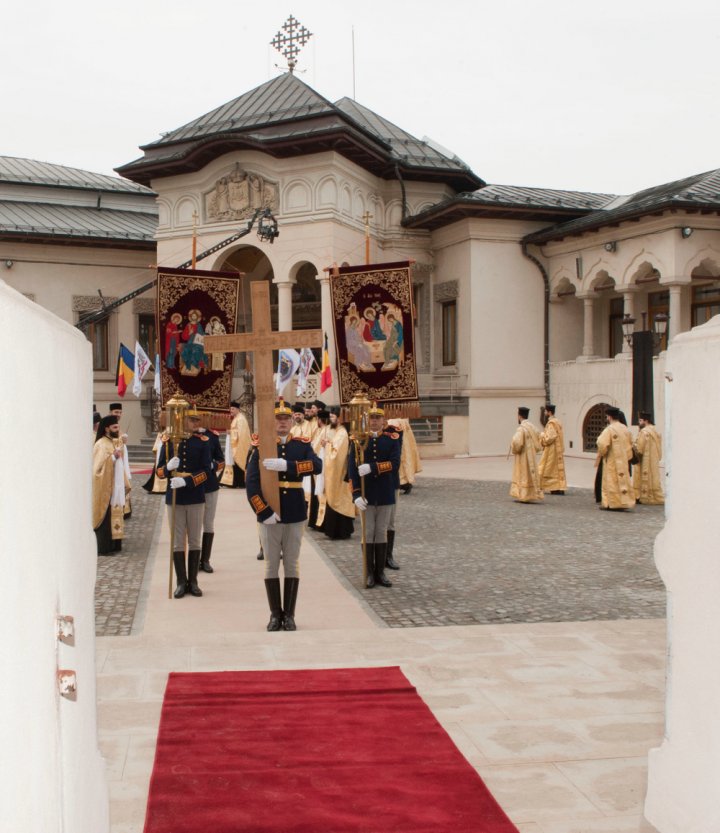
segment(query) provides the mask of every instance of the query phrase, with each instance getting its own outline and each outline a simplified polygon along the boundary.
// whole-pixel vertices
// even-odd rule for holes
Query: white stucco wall
[[[703,423],[720,411],[720,386],[716,383],[720,356],[720,315],[704,325],[677,337],[668,350],[666,370],[672,380],[667,383],[667,406],[666,455],[670,475],[666,511],[667,523],[655,542],[655,560],[668,592],[668,666],[665,737],[661,747],[650,751],[648,789],[645,813],[661,833],[716,833],[720,828],[720,653],[720,629],[718,625],[718,600],[720,596],[720,559],[717,552],[720,535],[720,515],[717,504],[718,459]]]
[[[104,833],[109,829],[107,791],[103,762],[97,746],[95,667],[94,594],[97,555],[91,520],[91,435],[92,375],[90,346],[79,331],[0,281],[0,305],[4,325],[0,329],[0,352],[5,358],[0,375],[4,403],[0,413],[0,557],[3,567],[3,614],[6,625],[0,648],[0,750],[0,831],[27,833]],[[59,696],[56,685],[57,668],[74,669],[79,685],[76,703]],[[75,646],[60,644],[56,638],[56,615],[74,616],[76,635]]]

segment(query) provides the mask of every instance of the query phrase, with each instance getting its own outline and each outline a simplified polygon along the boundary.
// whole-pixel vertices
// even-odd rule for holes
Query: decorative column
[[[288,279],[282,281],[275,279],[278,290],[278,331],[289,331],[293,329],[292,312],[292,289],[294,282]]]
[[[668,334],[668,344],[671,343],[675,336],[682,332],[682,294],[683,284],[676,284],[669,285],[669,311]]]
[[[586,358],[591,357],[596,355],[594,345],[594,300],[598,297],[596,293],[592,292],[579,296],[583,300],[584,306],[584,326],[583,349],[582,357]]]

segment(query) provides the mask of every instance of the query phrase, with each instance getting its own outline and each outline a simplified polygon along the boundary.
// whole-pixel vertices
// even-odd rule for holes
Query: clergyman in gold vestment
[[[526,502],[542,501],[544,497],[540,484],[537,462],[537,454],[541,451],[540,437],[536,427],[528,420],[529,409],[521,406],[518,410],[518,428],[512,439],[510,449],[514,457],[514,463],[510,496],[521,502]]]
[[[613,407],[607,407],[606,414],[608,424],[597,440],[598,457],[603,461],[601,496],[601,509],[629,509],[635,506],[634,489],[630,481],[629,464],[633,454],[632,445],[632,436],[629,428],[619,421],[620,409]]]
[[[545,407],[545,416],[547,420],[544,431],[540,434],[540,440],[543,450],[538,467],[540,479],[540,485],[543,491],[553,494],[564,494],[567,487],[564,459],[564,437],[562,424],[555,416],[555,405],[548,403]]]
[[[318,515],[318,527],[330,539],[345,539],[350,537],[354,530],[354,521],[356,510],[347,476],[349,445],[349,438],[346,428],[339,422],[340,408],[333,405],[329,410],[329,425],[324,438],[323,451],[323,469],[324,491],[320,503],[320,511]]]
[[[233,488],[245,488],[245,470],[247,458],[251,443],[251,433],[247,419],[240,409],[239,402],[233,401],[230,406],[231,425],[230,430],[226,438],[225,459],[226,464],[220,481],[221,485]]]
[[[126,496],[129,492],[130,484],[125,473],[124,456],[124,444],[120,436],[117,416],[112,415],[103,418],[100,422],[93,449],[92,512],[92,524],[96,534],[98,555],[109,555],[120,551],[124,534],[124,508]]]
[[[633,446],[635,454],[639,461],[635,466],[633,472],[633,482],[637,503],[649,505],[661,505],[665,503],[659,464],[662,457],[662,440],[653,423],[651,414],[642,411],[638,416],[639,432]]]

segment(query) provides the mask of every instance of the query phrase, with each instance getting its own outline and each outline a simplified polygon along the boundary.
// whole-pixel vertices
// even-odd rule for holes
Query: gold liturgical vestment
[[[632,457],[632,436],[629,428],[618,421],[614,421],[606,427],[597,439],[598,456],[603,459],[601,506],[607,509],[629,509],[635,505],[635,499],[633,487],[629,475],[629,462]]]
[[[324,477],[324,495],[326,503],[337,513],[350,518],[355,518],[356,512],[349,483],[346,479],[349,447],[349,439],[347,431],[343,425],[336,428],[328,427],[326,435],[327,442],[324,447],[323,473]],[[319,516],[318,524],[322,523]]]
[[[511,451],[514,456],[514,462],[510,495],[517,500],[522,502],[539,501],[544,497],[540,484],[536,457],[541,449],[540,438],[536,428],[529,420],[523,420],[519,425],[511,441]]]
[[[245,472],[247,457],[251,443],[251,435],[247,419],[243,413],[239,413],[233,418],[229,433],[231,450],[234,464]],[[233,465],[226,465],[219,483],[223,485],[232,486],[234,478]]]
[[[564,438],[562,424],[554,416],[549,418],[544,431],[540,436],[540,442],[543,448],[542,455],[538,467],[541,487],[543,491],[566,491],[567,485],[564,462]]]
[[[414,484],[416,473],[422,471],[422,467],[415,437],[410,424],[410,420],[406,418],[395,418],[388,420],[388,425],[398,428],[402,433],[402,446],[400,466],[399,471],[400,485]]]
[[[124,444],[121,439],[113,440],[108,437],[101,437],[95,444],[93,448],[92,516],[93,529],[98,529],[105,518],[113,493],[116,458],[113,456],[116,449],[123,449]],[[111,507],[111,531],[113,540],[118,540],[124,538],[124,505]],[[130,492],[130,484],[123,470],[123,476],[126,495]],[[124,467],[122,455],[117,461],[117,465]]]
[[[633,469],[633,482],[636,500],[642,504],[653,505],[665,504],[659,465],[662,455],[662,440],[654,425],[647,425],[640,430],[634,444],[636,455],[640,461]]]

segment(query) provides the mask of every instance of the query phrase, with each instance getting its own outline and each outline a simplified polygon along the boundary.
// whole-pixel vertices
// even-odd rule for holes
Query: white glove
[[[186,484],[184,478],[180,477],[173,477],[170,481],[170,485],[171,489],[178,489],[184,487]]]
[[[263,466],[268,470],[272,471],[287,472],[287,461],[282,458],[267,458],[262,461]]]
[[[171,471],[175,470],[179,467],[180,463],[179,457],[175,456],[169,460],[166,465],[166,470]]]
[[[367,463],[362,463],[358,468],[358,474],[362,477],[370,474],[371,470],[371,466]]]
[[[268,525],[272,525],[277,524],[280,520],[279,516],[273,511],[273,514],[262,522],[263,524]]]
[[[357,497],[354,501],[355,506],[362,512],[366,511],[368,504],[366,500],[362,497]]]

